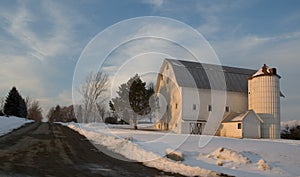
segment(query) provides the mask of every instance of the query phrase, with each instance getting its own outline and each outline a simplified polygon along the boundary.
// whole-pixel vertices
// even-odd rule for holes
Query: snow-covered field
[[[135,130],[128,129],[128,126],[123,127],[119,126],[114,126],[108,127],[104,124],[99,123],[87,124],[78,124],[70,123],[68,126],[78,131],[94,143],[107,147],[109,150],[122,155],[129,159],[142,162],[148,166],[171,172],[180,173],[184,175],[191,176],[199,175],[204,176],[216,176],[214,172],[227,174],[237,176],[276,176],[280,177],[289,176],[300,176],[300,141],[287,140],[247,139],[238,139],[219,137],[204,136],[188,135],[170,134],[164,132]],[[166,150],[169,151],[173,148],[177,154],[182,154],[184,160],[180,162],[176,162],[166,158]]]
[[[15,129],[18,128],[27,123],[32,122],[32,120],[29,120],[22,118],[11,116],[10,117],[0,116],[0,136],[10,132]]]

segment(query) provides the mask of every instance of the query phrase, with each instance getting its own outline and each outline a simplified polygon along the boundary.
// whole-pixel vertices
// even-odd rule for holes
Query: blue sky
[[[135,0],[87,1],[83,0],[41,1],[28,0],[23,1],[3,0],[0,3],[0,58],[1,62],[0,77],[0,96],[6,96],[13,85],[17,86],[23,96],[29,96],[40,101],[46,112],[50,106],[61,105],[68,105],[72,103],[72,82],[74,70],[81,53],[85,47],[99,32],[116,23],[130,18],[144,16],[160,16],[172,18],[187,24],[196,29],[205,37],[214,49],[222,64],[227,65],[257,69],[265,63],[273,67],[277,67],[281,77],[281,90],[287,96],[282,100],[282,120],[300,119],[300,97],[298,93],[300,85],[297,81],[300,72],[298,68],[300,64],[300,1],[294,0],[281,1],[277,0],[252,1],[242,0],[233,1],[229,0],[195,1],[171,0]]]

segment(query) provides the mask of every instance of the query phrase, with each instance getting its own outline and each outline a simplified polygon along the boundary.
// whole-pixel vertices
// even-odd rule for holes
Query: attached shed
[[[256,114],[253,110],[249,110],[249,111],[242,113],[236,113],[232,112],[227,116],[226,116],[222,122],[221,127],[220,134],[221,136],[239,138],[261,138],[261,128],[263,121],[260,117],[260,116]]]

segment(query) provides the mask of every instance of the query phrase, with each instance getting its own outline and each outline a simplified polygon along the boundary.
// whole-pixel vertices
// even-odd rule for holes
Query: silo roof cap
[[[251,76],[250,75],[250,79],[255,78],[253,77],[264,76],[273,76],[273,75],[278,77],[281,78],[277,73],[277,72],[276,68],[269,68],[265,63],[256,73]]]

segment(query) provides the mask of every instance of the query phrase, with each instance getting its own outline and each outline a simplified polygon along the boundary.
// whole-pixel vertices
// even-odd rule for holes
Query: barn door
[[[202,134],[202,123],[196,122],[192,123],[190,123],[190,134]]]

